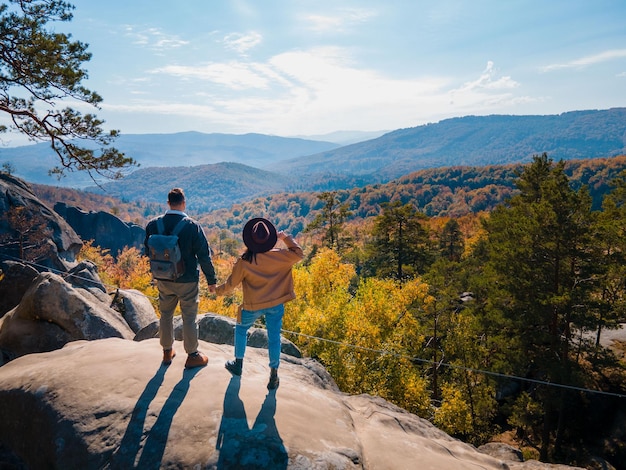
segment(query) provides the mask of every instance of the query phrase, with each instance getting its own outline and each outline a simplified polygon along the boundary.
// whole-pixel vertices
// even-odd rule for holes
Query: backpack
[[[164,223],[162,217],[159,217],[156,222],[157,226],[157,233],[149,236],[148,241],[150,265],[151,271],[154,278],[160,280],[174,281],[184,275],[185,269],[179,244],[178,235],[187,222],[187,216],[179,221],[170,235],[165,235]]]

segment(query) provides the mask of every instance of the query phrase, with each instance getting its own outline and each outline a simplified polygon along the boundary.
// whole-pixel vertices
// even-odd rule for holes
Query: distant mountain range
[[[196,132],[185,132],[169,134],[138,134],[120,135],[113,145],[127,155],[133,158],[140,164],[139,168],[185,166],[189,167],[224,162],[241,163],[252,167],[261,168],[278,162],[285,159],[314,154],[340,147],[337,143],[297,138],[288,138],[258,134],[207,134]],[[15,175],[33,183],[80,188],[93,185],[93,181],[85,174],[72,173],[61,180],[48,176],[48,171],[58,164],[58,158],[47,143],[8,148],[0,148],[0,165],[8,161],[16,169]]]
[[[393,131],[375,139],[322,152],[315,155],[295,158],[266,167],[266,169],[293,175],[305,175],[309,180],[313,174],[356,175],[369,177],[371,182],[385,182],[421,169],[463,165],[477,166],[529,162],[533,156],[546,152],[554,161],[614,156],[626,153],[626,108],[613,108],[608,110],[576,111],[557,115],[535,116],[514,116],[510,115],[470,116],[444,120],[438,123]]]
[[[533,156],[545,152],[554,160],[588,159],[626,154],[626,108],[614,108],[607,110],[574,111],[557,115],[535,116],[470,116],[444,120],[438,123],[393,131],[376,138],[345,146],[327,142],[251,134],[241,135],[188,133],[121,136],[116,143],[117,147],[140,162],[141,167],[121,181],[102,183],[107,193],[129,201],[141,199],[150,202],[162,202],[168,189],[175,186],[181,186],[202,201],[203,210],[212,210],[256,197],[284,191],[317,191],[353,188],[375,183],[384,183],[422,169],[456,166],[484,166],[529,162]],[[51,185],[58,184],[44,174],[57,163],[44,143],[34,146],[0,150],[0,163],[10,161],[16,169],[15,174],[31,182]],[[73,187],[87,187],[90,181],[86,181]]]

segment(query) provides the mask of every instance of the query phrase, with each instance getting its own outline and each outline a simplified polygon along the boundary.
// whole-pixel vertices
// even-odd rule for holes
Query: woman
[[[280,358],[280,335],[285,302],[295,299],[292,274],[292,266],[304,258],[302,249],[293,238],[282,231],[277,232],[273,224],[264,218],[255,218],[247,222],[243,230],[243,241],[247,248],[243,255],[236,262],[231,273],[226,282],[218,286],[216,290],[217,295],[225,295],[230,293],[241,283],[243,292],[243,302],[240,308],[240,314],[235,329],[235,359],[227,362],[225,366],[233,375],[241,375],[247,342],[247,331],[259,317],[265,316],[268,338],[268,347],[270,374],[268,389],[275,389],[279,386],[278,370]],[[282,240],[287,248],[275,248],[277,240]]]

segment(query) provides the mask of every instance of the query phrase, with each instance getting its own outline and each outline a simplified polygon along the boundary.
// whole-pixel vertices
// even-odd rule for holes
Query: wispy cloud
[[[572,68],[581,68],[600,63],[614,60],[622,58],[626,58],[626,49],[613,49],[596,54],[579,58],[569,62],[553,64],[548,65],[540,68],[544,72],[548,72],[556,70]]]
[[[318,33],[324,33],[329,31],[334,32],[344,32],[350,28],[368,21],[378,15],[374,10],[354,8],[342,8],[331,14],[320,14],[316,13],[304,14],[300,17],[309,30]]]
[[[488,61],[486,67],[480,75],[474,80],[469,81],[456,88],[452,89],[448,92],[449,105],[458,112],[477,112],[529,103],[538,101],[538,98],[515,94],[514,90],[518,88],[520,84],[508,75],[501,76],[496,66],[492,61]]]
[[[128,36],[134,44],[146,47],[157,51],[174,49],[189,45],[188,41],[181,39],[175,35],[169,35],[154,27],[150,28],[139,29],[135,26],[131,25],[126,25],[124,29],[126,36]]]
[[[262,42],[262,35],[253,31],[245,34],[241,33],[231,33],[224,37],[223,44],[229,49],[235,50],[237,52],[241,55],[245,56],[248,52]]]
[[[232,61],[227,63],[213,63],[200,66],[169,66],[154,70],[154,74],[165,74],[192,82],[187,88],[196,90],[193,109],[179,104],[155,103],[148,106],[167,106],[167,113],[191,113],[235,126],[256,124],[255,132],[274,133],[280,128],[285,135],[290,129],[295,133],[321,133],[336,130],[338,123],[353,122],[351,127],[366,130],[394,127],[406,127],[408,123],[419,124],[462,112],[478,112],[532,101],[531,97],[521,96],[515,92],[520,84],[511,77],[500,73],[491,61],[475,80],[460,82],[451,77],[437,76],[398,79],[375,70],[359,68],[353,65],[345,50],[335,47],[286,52],[275,56],[267,62]],[[138,105],[138,111],[145,105]]]
[[[267,78],[263,73],[259,73],[259,67],[250,63],[233,61],[225,63],[212,63],[200,66],[186,66],[172,65],[159,68],[152,71],[155,74],[165,74],[187,80],[195,79],[216,84],[225,86],[233,90],[260,89],[268,88],[269,84]]]
[[[498,76],[498,72],[492,61],[488,61],[487,65],[479,77],[475,80],[466,83],[455,91],[470,91],[479,89],[490,90],[512,89],[519,86],[519,84],[509,76]]]

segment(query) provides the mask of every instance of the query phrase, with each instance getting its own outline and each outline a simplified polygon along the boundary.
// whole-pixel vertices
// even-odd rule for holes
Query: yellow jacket
[[[241,258],[237,260],[230,275],[227,280],[216,288],[216,295],[226,295],[230,293],[241,283],[243,294],[242,308],[246,310],[258,310],[272,307],[286,302],[296,298],[293,284],[292,271],[292,266],[304,258],[303,250],[292,237],[288,235],[282,240],[288,248],[284,249],[275,248],[267,252],[256,254],[256,261],[248,262]]]

